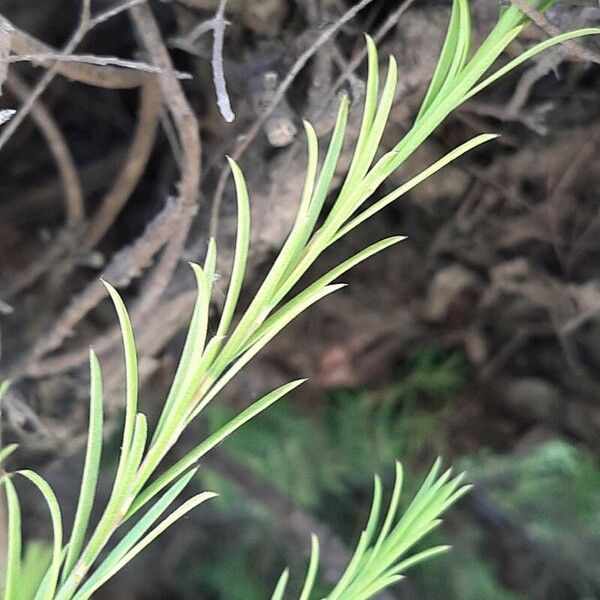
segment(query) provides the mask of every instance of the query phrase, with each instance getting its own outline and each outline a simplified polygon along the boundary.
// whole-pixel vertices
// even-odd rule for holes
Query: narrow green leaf
[[[290,237],[290,245],[285,245],[280,256],[276,260],[272,270],[273,276],[271,280],[277,284],[265,287],[265,295],[263,303],[270,307],[273,294],[279,289],[289,290],[289,284],[282,287],[282,283],[294,269],[296,263],[313,232],[330,189],[331,183],[336,170],[343,144],[347,123],[349,102],[347,96],[343,96],[339,105],[336,123],[333,131],[328,149],[317,183],[306,213],[298,222]],[[263,319],[269,314],[269,307],[262,312]]]
[[[0,465],[18,448],[18,444],[14,443],[0,449]]]
[[[381,510],[382,494],[382,487],[380,478],[375,475],[374,482],[374,489],[372,505],[366,528],[361,535],[355,551],[347,567],[342,576],[332,591],[327,597],[327,600],[337,600],[341,598],[354,578],[359,569],[361,563],[375,531]]]
[[[367,600],[383,590],[394,585],[404,578],[400,575],[389,575],[391,576],[384,577],[373,582],[364,589],[359,592],[355,593],[349,590],[348,600]]]
[[[109,293],[117,313],[120,325],[125,356],[126,374],[126,396],[125,419],[123,434],[122,448],[117,469],[115,486],[119,486],[121,481],[130,450],[137,411],[138,383],[137,356],[133,331],[127,310],[123,301],[116,289],[107,282],[102,281]]]
[[[33,539],[28,540],[23,549],[23,558],[21,564],[21,577],[19,589],[20,598],[23,600],[33,600],[37,597],[43,597],[44,588],[46,584],[45,579],[49,572],[49,568],[52,557],[52,548],[44,541],[40,541]]]
[[[243,283],[247,260],[250,235],[250,208],[248,192],[243,174],[238,165],[232,159],[228,158],[236,186],[237,206],[237,233],[235,251],[231,276],[225,303],[219,324],[216,336],[225,336],[228,332],[231,322],[233,318]]]
[[[291,302],[298,301],[304,297],[310,297],[318,290],[329,284],[354,267],[374,255],[406,239],[404,236],[392,236],[373,244],[346,260],[342,263],[325,274],[295,297],[294,299],[283,306],[263,323],[263,324],[253,335],[248,341],[244,349],[249,348],[260,339],[263,335],[269,331],[271,324],[279,318],[281,314],[286,312],[290,308]],[[282,299],[282,291],[273,297],[272,306],[275,307]]]
[[[85,595],[86,591],[92,589],[100,581],[104,581],[107,574],[113,572],[113,570],[134,546],[138,543],[164,512],[172,504],[188,485],[198,469],[191,469],[176,481],[133,527],[107,556],[82,587],[79,593]]]
[[[216,241],[213,237],[209,238],[207,252],[203,268],[206,278],[208,288],[209,296],[213,285],[215,272],[216,268],[217,254],[217,248]]]
[[[305,236],[305,241],[308,239],[314,228],[318,219],[325,201],[329,192],[331,184],[340,156],[344,140],[347,122],[349,102],[347,96],[343,96],[340,102],[336,123],[332,135],[329,147],[320,173],[312,200],[309,209],[307,219],[307,230]]]
[[[6,478],[3,482],[6,488],[6,492],[8,512],[8,548],[7,546],[5,580],[3,600],[19,600],[19,592],[21,580],[21,555],[22,545],[21,522],[21,512],[18,497],[13,483],[10,478]]]
[[[286,268],[282,270],[283,274],[279,280],[285,279],[287,275],[292,269],[298,257],[302,251],[310,234],[310,224],[308,218],[308,214],[314,190],[318,165],[318,142],[316,134],[311,124],[303,120],[307,138],[308,154],[308,163],[306,176],[300,205],[290,234],[281,251],[282,263]]]
[[[61,562],[63,557],[62,550],[63,533],[61,511],[55,495],[51,488],[45,480],[33,471],[29,470],[21,470],[16,472],[28,479],[36,486],[43,496],[49,508],[53,530],[52,559],[50,567],[50,573],[44,596],[44,600],[53,600],[59,579]]]
[[[296,219],[296,223],[302,220],[306,219],[315,187],[318,167],[318,140],[317,135],[311,123],[303,119],[303,125],[306,133],[308,157],[307,158],[307,168],[300,205]]]
[[[392,55],[389,59],[386,79],[379,104],[370,129],[360,161],[362,167],[359,171],[362,178],[370,166],[380,146],[381,141],[389,116],[396,92],[397,86],[398,72],[397,63]]]
[[[10,386],[10,381],[8,380],[3,380],[0,384],[0,403],[8,390]]]
[[[319,563],[319,542],[316,534],[311,534],[311,551],[309,564],[304,584],[300,595],[299,600],[309,600],[310,595],[314,586]]]
[[[396,465],[396,470],[395,481],[391,499],[386,517],[368,562],[365,566],[366,569],[374,560],[377,560],[378,552],[388,535],[391,529],[396,516],[401,495],[403,483],[403,471],[401,463],[397,460]]]
[[[277,582],[276,586],[270,600],[283,600],[284,595],[287,585],[289,578],[289,570],[287,567],[282,573]]]
[[[394,567],[394,571],[401,575],[411,568],[436,556],[447,553],[452,547],[448,545],[441,545],[428,549],[424,550],[400,562]]]
[[[400,558],[422,539],[425,537],[441,524],[441,519],[435,519],[429,520],[423,519],[423,522],[419,522],[413,523],[406,529],[401,537],[391,537],[386,544],[387,548],[382,549],[381,556],[381,565],[388,565],[395,562]],[[377,577],[380,573],[376,571]]]
[[[340,193],[341,197],[360,180],[364,174],[364,169],[370,165],[365,165],[364,150],[372,128],[374,118],[377,108],[379,85],[379,62],[377,49],[375,43],[371,37],[366,35],[368,70],[362,121],[353,156],[344,184]]]
[[[289,238],[245,313],[231,335],[219,357],[216,370],[220,371],[225,368],[238,353],[240,347],[244,345],[247,339],[262,323],[268,314],[268,304],[274,292],[281,284],[281,278],[290,269],[290,261],[294,259],[300,246],[301,248],[312,231],[326,197],[330,181],[333,176],[343,141],[348,111],[348,101],[345,96],[341,101],[336,124],[322,170],[306,216],[298,229]]]
[[[327,285],[310,295],[302,294],[287,303],[285,311],[279,311],[276,318],[270,319],[268,327],[260,338],[250,347],[222,374],[215,368],[212,378],[214,383],[208,392],[202,396],[201,400],[197,406],[191,413],[188,419],[189,424],[208,404],[254,356],[259,353],[262,348],[300,314],[317,302],[328,295],[343,288],[345,284]]]
[[[50,548],[50,556],[46,559],[51,563],[46,569],[43,577],[37,588],[37,592],[35,593],[34,600],[44,600],[47,596],[49,590],[52,583],[52,570],[53,566],[52,561],[52,551]],[[59,563],[59,568],[62,564],[68,550],[68,543],[62,550]],[[58,596],[54,596],[54,600],[59,597]]]
[[[397,86],[397,65],[394,57],[390,57],[386,80],[379,105],[360,160],[360,167],[357,171],[360,175],[360,180],[364,178],[379,148],[395,95]],[[330,240],[337,230],[356,208],[356,202],[353,188],[348,188],[348,194],[340,196],[332,208],[321,230],[323,237]]]
[[[88,581],[77,594],[73,600],[87,600],[98,589],[119,571],[153,541],[162,534],[165,530],[192,510],[204,502],[219,495],[211,492],[205,492],[195,496],[188,500],[174,511],[157,526],[153,529],[144,537],[110,569],[101,577],[94,580],[92,584]]]
[[[600,28],[585,28],[561,34],[537,44],[524,52],[496,71],[491,75],[475,86],[464,96],[465,101],[477,94],[487,87],[492,83],[510,72],[523,63],[542,52],[554,46],[573,39],[593,35],[600,35]]]
[[[408,192],[428,178],[469,151],[498,137],[496,134],[482,134],[462,144],[406,182],[370,206],[341,228],[332,241],[333,243],[346,235],[360,224],[380,211],[386,206],[399,198]]]
[[[129,491],[134,483],[135,474],[140,465],[145,449],[147,438],[147,419],[141,412],[136,415],[133,440],[130,453],[125,471],[126,476],[124,479],[124,484]]]
[[[450,68],[457,50],[458,41],[460,34],[459,14],[461,9],[459,0],[453,0],[450,20],[442,49],[433,75],[431,81],[415,121],[418,122],[423,114],[429,107],[437,96],[447,78]]]
[[[62,572],[62,582],[70,574],[80,554],[88,527],[95,496],[102,450],[103,434],[103,399],[102,376],[99,362],[93,350],[90,348],[90,404],[88,434],[86,453],[79,498],[67,553]]]
[[[209,298],[209,283],[205,272],[200,266],[190,263],[195,278],[197,293],[194,307],[184,346],[177,370],[162,411],[151,442],[153,445],[164,430],[167,421],[172,422],[174,407],[183,403],[182,397],[185,392],[185,385],[189,382],[190,374],[200,377],[202,372],[199,363],[204,347],[207,334],[210,296]]]
[[[460,77],[460,73],[466,61],[468,54],[470,45],[471,29],[470,13],[468,0],[458,0],[458,5],[459,9],[458,14],[458,35],[456,51],[451,63],[446,79],[439,91],[438,95],[443,97],[446,91],[452,89],[456,79]]]

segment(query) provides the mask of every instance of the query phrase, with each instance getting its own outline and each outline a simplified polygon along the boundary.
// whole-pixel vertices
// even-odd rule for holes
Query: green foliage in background
[[[326,401],[311,409],[311,414],[306,414],[296,402],[281,402],[239,431],[223,449],[226,454],[258,475],[299,504],[308,508],[318,507],[325,495],[341,496],[352,487],[370,485],[370,473],[384,469],[400,455],[408,465],[423,450],[435,431],[437,417],[445,408],[444,402],[462,389],[466,373],[465,360],[460,353],[445,354],[427,348],[410,356],[397,381],[379,390],[341,390],[330,394]],[[219,428],[233,416],[233,411],[225,406],[214,404],[207,413],[210,429]],[[439,405],[424,410],[420,401],[430,399]]]
[[[600,469],[588,452],[567,441],[552,440],[516,453],[501,454],[485,451],[463,457],[458,462],[506,514],[527,526],[536,539],[543,542],[561,565],[572,565],[587,572],[590,580],[600,577],[597,567],[600,553]],[[337,415],[347,423],[341,428],[352,430],[353,438],[335,458],[340,462],[334,471],[334,482],[330,481],[331,471],[316,462],[307,462],[303,481],[309,481],[312,493],[308,500],[312,511],[323,516],[348,540],[346,516],[360,514],[369,485],[355,465],[363,465],[363,469],[378,470],[388,462],[388,453],[402,452],[408,464],[413,465],[409,489],[415,485],[418,459],[409,448],[419,454],[424,446],[430,446],[438,412],[427,410],[398,414],[398,430],[412,440],[393,438],[394,425],[370,434],[363,425],[365,414],[375,414],[383,392],[369,392],[362,390],[334,394],[332,405],[318,415],[307,416],[295,411],[273,415],[267,413],[230,441],[226,453],[243,463],[243,452],[250,452],[253,468],[270,483],[289,482],[287,489],[299,504],[306,500],[304,489],[291,484],[297,466],[291,460],[287,474],[282,466],[275,479],[266,466],[272,464],[265,448],[271,448],[271,439],[261,444],[261,435],[271,437],[274,429],[302,421],[285,430],[295,442],[309,430],[317,440],[328,435],[328,414]],[[410,588],[423,600],[442,597],[446,600],[526,600],[525,596],[504,588],[490,562],[481,556],[482,530],[465,520],[459,528],[452,528],[453,551],[446,560],[432,562],[414,571]],[[208,567],[196,573],[200,580],[211,582],[207,589],[217,598],[227,593],[225,574],[234,570],[240,573],[242,581],[252,581],[251,589],[260,590],[246,600],[258,600],[265,597],[260,584],[273,575],[271,568],[281,550],[279,537],[271,531],[268,511],[253,510],[243,491],[232,486],[223,476],[215,476],[220,488],[228,487],[228,507],[243,506],[248,510],[245,528],[254,533],[234,544],[224,546]],[[591,589],[582,582],[579,599],[598,598],[598,590]],[[538,597],[552,597],[544,578],[540,576]],[[428,423],[418,431],[405,423],[411,419],[422,419]],[[305,444],[302,459],[319,453],[322,446],[318,443],[314,451]],[[260,549],[269,557],[260,568],[255,561]],[[339,402],[354,405],[342,418]],[[191,573],[185,571],[179,575],[185,583],[195,580]],[[334,440],[338,433],[334,425],[328,441]],[[373,449],[385,448],[381,455],[373,454]],[[183,594],[190,587],[180,581]],[[334,459],[328,454],[327,463]]]
[[[571,443],[561,440],[551,440],[522,452],[503,456],[495,456],[484,453],[464,460],[460,463],[468,468],[474,480],[483,485],[492,493],[500,505],[526,523],[536,537],[554,548],[559,548],[564,560],[586,565],[590,558],[600,556],[600,469],[590,454]],[[597,578],[600,585],[600,571]]]

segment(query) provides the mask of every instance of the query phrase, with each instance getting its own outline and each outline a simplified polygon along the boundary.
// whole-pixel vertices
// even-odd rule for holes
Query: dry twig
[[[195,207],[183,206],[171,200],[163,210],[149,224],[141,237],[131,246],[124,248],[114,255],[109,264],[103,271],[101,277],[120,287],[126,286],[144,270],[152,261],[157,252],[167,243],[172,236],[174,226],[191,219],[195,211]],[[14,382],[27,375],[37,375],[36,365],[40,358],[56,349],[71,335],[74,328],[83,318],[105,298],[106,290],[98,279],[94,279],[81,293],[73,298],[70,304],[54,322],[52,329],[40,339],[33,348],[10,372],[8,378]]]
[[[26,100],[15,115],[0,134],[0,149],[4,146],[9,139],[30,112],[35,103],[58,72],[60,62],[55,62],[43,75]],[[90,17],[90,6],[91,0],[82,0],[82,7],[78,26],[61,53],[61,56],[67,56],[73,52],[84,36],[88,29]],[[16,39],[19,37],[13,33],[12,39]]]
[[[140,317],[163,293],[181,256],[196,206],[200,180],[201,166],[201,147],[197,119],[187,100],[178,80],[170,74],[159,75],[159,81],[165,102],[173,119],[182,150],[181,173],[178,202],[181,208],[181,220],[174,224],[171,237],[156,268],[146,285],[139,303],[134,314],[134,319]],[[167,70],[172,70],[172,63],[151,10],[146,6],[135,6],[130,12],[140,37],[153,63],[158,66]]]
[[[51,114],[42,103],[38,102],[31,108],[31,115],[33,120],[38,127],[48,146],[50,153],[55,160],[64,192],[66,221],[69,228],[81,222],[84,217],[83,193],[76,166],[72,154],[60,129]],[[25,102],[31,93],[29,86],[15,73],[11,73],[7,80],[7,86],[11,93],[21,102]]]
[[[50,152],[56,163],[63,189],[65,201],[66,227],[56,238],[49,248],[25,269],[12,278],[2,290],[6,298],[12,297],[30,285],[42,275],[47,272],[59,257],[63,255],[65,251],[71,248],[84,217],[83,191],[74,161],[69,148],[60,129],[49,112],[39,100],[31,109],[31,115],[47,143]],[[26,102],[31,90],[15,73],[11,73],[7,80],[8,89],[22,102]]]
[[[563,32],[552,23],[548,19],[545,15],[536,9],[526,0],[511,0],[511,3],[515,6],[529,18],[534,23],[547,34],[552,37],[559,35]],[[563,42],[565,47],[569,49],[570,53],[579,60],[586,62],[590,62],[600,64],[600,56],[596,53],[585,47],[573,40]]]
[[[82,243],[85,250],[91,250],[104,236],[127,201],[137,184],[149,159],[154,142],[160,113],[161,99],[160,91],[155,81],[149,80],[141,89],[139,115],[135,134],[131,143],[124,166],[112,187],[102,200],[93,221],[89,226],[83,237]]]

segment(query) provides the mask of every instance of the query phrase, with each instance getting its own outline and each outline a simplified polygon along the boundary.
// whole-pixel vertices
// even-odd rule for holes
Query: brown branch
[[[146,286],[146,290],[133,315],[138,322],[145,312],[162,294],[180,257],[196,207],[196,202],[200,176],[200,143],[197,120],[183,93],[179,82],[172,72],[172,65],[151,10],[145,6],[133,6],[131,12],[135,25],[154,64],[168,73],[158,76],[161,91],[175,124],[183,151],[181,179],[179,185],[179,194],[176,201],[168,201],[166,207],[149,225],[144,233],[133,245],[117,252],[101,276],[118,287],[125,287],[150,264],[157,252],[166,245],[163,255]],[[77,296],[55,322],[51,330],[39,340],[30,353],[13,370],[12,379],[35,374],[35,365],[41,357],[58,348],[86,314],[96,306],[106,295],[104,287],[96,280]]]
[[[101,277],[119,287],[125,287],[149,265],[158,251],[165,245],[172,236],[173,230],[182,222],[190,221],[195,211],[195,206],[185,206],[169,201],[161,213],[150,222],[143,234],[134,244],[121,250],[113,256],[109,264],[104,270]],[[95,279],[78,295],[74,297],[70,304],[55,321],[51,330],[39,339],[33,349],[10,371],[8,379],[16,381],[28,375],[32,376],[36,375],[36,364],[41,357],[60,347],[66,338],[71,335],[74,328],[106,295],[106,290],[99,280]]]
[[[179,81],[172,74],[165,74],[158,77],[166,105],[172,117],[182,150],[178,203],[182,209],[182,220],[178,222],[158,264],[144,288],[141,299],[135,311],[134,318],[138,318],[159,299],[169,282],[182,253],[196,207],[201,173],[201,149],[198,125],[196,117],[186,98]],[[135,6],[130,12],[139,35],[152,63],[168,71],[172,69],[171,60],[154,17],[148,6]]]
[[[0,150],[5,144],[30,112],[36,101],[41,95],[59,71],[60,62],[56,62],[51,65],[40,79],[26,100],[12,119],[2,130],[0,134]],[[61,53],[61,56],[66,56],[72,53],[84,36],[87,31],[90,17],[90,6],[91,0],[82,0],[82,5],[79,23],[77,27]],[[14,31],[11,39],[16,40],[18,37]]]
[[[90,29],[91,29],[124,12],[137,5],[144,4],[148,0],[123,0],[123,2],[96,14],[90,20]]]
[[[91,65],[49,60],[40,60],[37,64],[43,67],[56,69],[56,73],[75,81],[99,87],[114,89],[121,89],[134,88],[143,84],[148,75],[135,71],[130,71],[115,67]],[[59,53],[55,49],[9,23],[5,18],[0,18],[11,27],[11,51],[18,55],[62,55],[63,59],[67,57],[65,51]],[[147,0],[134,0],[105,11],[88,19],[87,23],[83,24],[84,30],[80,32],[81,38],[93,28],[132,6]]]
[[[80,226],[83,216],[83,200],[78,178],[80,211],[74,217],[68,209],[76,202],[67,195],[67,228],[60,232],[49,248],[33,263],[10,282],[4,289],[5,297],[10,298],[32,284],[47,272],[79,244],[84,251],[89,251],[98,243],[112,224],[136,186],[147,163],[154,142],[160,110],[160,93],[154,80],[148,79],[140,94],[140,114],[135,134],[123,168],[109,191],[101,202],[101,206],[88,230],[83,232]],[[50,126],[46,123],[44,107],[39,102],[32,107],[31,116],[41,128]],[[61,274],[63,280],[70,271],[74,264],[73,260]],[[74,185],[71,180],[78,175],[75,170],[73,173],[67,172],[71,189]],[[57,133],[51,128],[45,136],[55,138]],[[29,91],[22,88],[22,98],[26,98]],[[48,139],[49,145],[54,154],[52,141]],[[62,164],[56,156],[59,170]],[[66,179],[61,169],[61,179]],[[64,186],[67,194],[66,180]],[[63,169],[67,166],[65,162]]]
[[[30,286],[37,280],[53,268],[68,251],[74,247],[76,238],[76,230],[68,228],[63,228],[56,236],[55,238],[43,252],[36,256],[35,260],[23,270],[14,276],[10,282],[3,285],[3,293],[6,298],[12,298]]]
[[[84,211],[83,192],[79,177],[72,155],[60,129],[49,112],[39,100],[31,109],[31,116],[45,140],[57,166],[65,198],[66,227],[55,239],[50,246],[30,265],[11,279],[3,288],[3,293],[6,298],[10,298],[29,286],[52,267],[55,263],[74,243],[84,217]],[[25,102],[31,93],[30,89],[15,73],[11,73],[7,80],[7,87],[21,102]]]
[[[87,250],[93,249],[106,233],[134,190],[147,164],[154,143],[160,114],[161,98],[160,91],[155,81],[149,80],[141,89],[139,115],[136,131],[130,146],[124,166],[112,187],[102,200],[94,219],[85,233],[82,240],[83,248]]]
[[[66,220],[67,226],[71,227],[81,222],[84,216],[83,192],[73,157],[62,133],[51,114],[42,103],[38,102],[31,108],[31,116],[46,141],[50,153],[54,159],[58,170],[64,193]],[[20,102],[25,102],[31,93],[29,86],[15,73],[11,73],[6,82],[9,90]]]
[[[188,322],[196,296],[196,290],[182,292],[178,296],[161,301],[153,310],[153,326],[136,330],[136,339],[145,356],[154,355],[162,349],[179,329]],[[84,344],[80,348],[37,362],[27,371],[27,375],[34,377],[46,377],[60,374],[85,365],[89,359],[89,346]],[[102,335],[94,339],[93,346],[97,355],[101,357],[107,354],[121,342],[121,332],[118,326],[114,326]],[[120,372],[114,376],[121,376]]]
[[[34,64],[38,63],[55,61],[63,63],[75,63],[83,65],[94,65],[100,67],[113,66],[132,71],[136,71],[149,74],[164,74],[168,71],[139,61],[121,58],[113,56],[82,54],[73,54],[66,56],[60,53],[52,52],[45,52],[43,53],[24,54],[16,56],[11,56],[8,60],[9,63],[29,62]],[[175,70],[171,72],[179,79],[192,79],[192,75],[188,73]]]

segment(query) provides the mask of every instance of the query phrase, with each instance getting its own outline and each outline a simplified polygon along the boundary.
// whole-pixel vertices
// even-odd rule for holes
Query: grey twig
[[[101,66],[112,66],[144,72],[152,74],[165,74],[168,72],[179,79],[191,79],[192,75],[188,73],[174,70],[170,71],[139,61],[131,60],[110,56],[105,56],[82,54],[73,54],[66,56],[61,53],[47,53],[37,54],[12,55],[7,61],[11,63],[20,62],[43,62],[48,61],[67,62],[71,62]]]
[[[192,54],[196,54],[194,46],[200,37],[209,31],[213,31],[213,41],[211,62],[213,74],[213,80],[217,103],[222,116],[229,123],[235,119],[226,87],[226,83],[224,74],[223,59],[224,36],[225,28],[229,23],[224,17],[227,0],[220,0],[215,16],[211,19],[201,22],[186,35],[175,38],[170,41],[171,46],[176,47]]]
[[[229,97],[227,92],[223,66],[223,57],[224,35],[225,27],[227,23],[224,18],[225,6],[228,0],[220,0],[217,12],[213,21],[213,40],[212,61],[213,77],[218,106],[223,117],[228,122],[232,122],[235,116],[232,110]]]
[[[102,23],[135,6],[146,2],[148,0],[125,0],[124,2],[99,13],[90,19],[89,28],[91,29]]]

